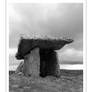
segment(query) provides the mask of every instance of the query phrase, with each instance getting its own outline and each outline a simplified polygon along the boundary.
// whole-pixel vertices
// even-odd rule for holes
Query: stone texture
[[[24,59],[24,66],[23,71],[25,76],[35,76],[33,77],[37,76],[35,77],[39,76],[39,72],[40,68],[39,70],[40,66],[40,61],[39,52],[39,48],[37,48],[33,49],[30,53],[31,54],[26,55]]]

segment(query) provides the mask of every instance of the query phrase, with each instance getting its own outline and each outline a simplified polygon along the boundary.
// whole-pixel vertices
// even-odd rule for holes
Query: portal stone
[[[32,50],[29,54],[24,57],[24,66],[23,71],[25,76],[32,76],[36,77],[39,76],[39,72],[40,68],[39,70],[40,66],[40,61],[39,52],[39,48],[36,48]]]
[[[57,57],[57,53],[53,50],[49,49],[40,49],[40,75],[41,77],[45,77],[49,75],[51,76],[52,75],[58,77],[59,77],[60,73],[60,69],[59,65],[58,61],[59,62]]]

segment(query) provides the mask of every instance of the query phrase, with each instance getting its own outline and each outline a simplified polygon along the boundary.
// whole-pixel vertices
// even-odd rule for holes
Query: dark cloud
[[[36,34],[49,35],[56,37],[66,37],[71,38],[75,40],[74,43],[73,43],[69,46],[76,49],[82,50],[83,44],[83,7],[82,3],[78,3],[74,4],[75,3],[61,4],[41,4],[33,3],[35,4],[30,4],[24,3],[26,4],[13,4],[11,5],[14,13],[12,15],[11,14],[9,19],[10,29],[9,44],[10,48],[16,48],[21,34],[29,35],[31,36],[36,33]]]

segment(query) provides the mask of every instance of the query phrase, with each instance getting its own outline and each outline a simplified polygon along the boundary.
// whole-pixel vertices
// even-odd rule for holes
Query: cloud
[[[9,19],[10,18],[14,20],[12,21],[17,21],[18,22],[22,20],[20,14],[16,12],[13,6],[11,4],[8,8]]]
[[[9,54],[11,55],[15,55],[17,52],[17,48],[11,48],[13,49],[9,49]]]
[[[70,48],[66,49],[63,53],[63,55],[72,56],[72,55],[76,56],[80,56],[79,57],[83,55],[83,52],[75,49],[73,48]]]
[[[66,48],[62,51],[63,50],[57,51],[58,53],[58,57],[60,62],[63,63],[67,63],[65,62],[70,63],[72,63],[70,64],[75,63],[83,63],[83,51],[81,50],[77,50],[73,48]]]

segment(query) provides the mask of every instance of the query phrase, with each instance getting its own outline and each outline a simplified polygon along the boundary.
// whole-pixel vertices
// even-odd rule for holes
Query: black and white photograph
[[[39,2],[39,3],[34,2],[27,3],[29,2],[21,3],[17,2],[19,3],[8,3],[8,9],[7,14],[8,12],[9,37],[8,35],[9,41],[9,58],[8,63],[9,71],[8,69],[9,77],[9,92],[83,92],[83,84],[84,80],[83,79],[84,72],[83,45],[84,41],[83,40],[84,35],[83,20],[84,15],[83,14],[83,3],[76,3],[72,2],[68,3],[69,2],[63,3],[65,2],[47,3],[43,3]]]

